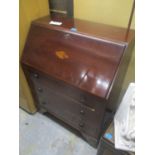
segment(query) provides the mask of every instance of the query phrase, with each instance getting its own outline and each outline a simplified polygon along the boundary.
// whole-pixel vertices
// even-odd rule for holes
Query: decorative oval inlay
[[[60,59],[68,59],[69,57],[66,53],[65,51],[56,51],[56,56]]]

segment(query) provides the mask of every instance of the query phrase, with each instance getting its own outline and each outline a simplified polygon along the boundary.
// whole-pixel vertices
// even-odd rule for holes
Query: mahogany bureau
[[[131,50],[134,44],[134,30],[127,31],[127,29],[89,22],[87,21],[77,19],[58,16],[47,16],[32,22],[25,46],[23,53],[21,62],[27,79],[37,106],[39,110],[45,111],[63,121],[80,132],[87,141],[93,146],[97,145],[102,131],[102,126],[105,116],[105,111],[107,110],[115,111],[117,101],[125,74],[131,55]],[[61,21],[63,25],[57,26],[51,25],[48,23],[52,20]]]

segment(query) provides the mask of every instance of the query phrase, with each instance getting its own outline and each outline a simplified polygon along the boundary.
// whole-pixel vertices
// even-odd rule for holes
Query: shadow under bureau
[[[37,106],[38,110],[42,111],[46,111],[69,125],[79,131],[88,142],[93,146],[97,145],[101,134],[106,110],[115,111],[116,109],[116,105],[123,81],[131,55],[131,50],[134,44],[134,31],[102,24],[99,24],[77,19],[58,16],[47,16],[32,22],[23,53],[21,61],[23,69],[27,79]],[[57,26],[51,25],[48,23],[52,20],[61,21],[63,25]]]

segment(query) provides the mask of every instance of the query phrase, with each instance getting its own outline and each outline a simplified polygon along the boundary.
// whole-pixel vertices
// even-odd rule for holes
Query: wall
[[[123,27],[127,27],[128,21],[130,14],[132,6],[133,0],[74,0],[74,14],[76,18],[78,18],[93,21],[101,23],[105,23],[107,24],[119,26]],[[132,23],[132,28],[134,28],[134,19]]]
[[[19,15],[20,13],[19,20],[19,39],[20,37],[19,44],[19,50],[20,57],[21,57],[25,42],[30,25],[31,21],[38,18],[49,14],[49,11],[48,0],[20,0],[19,3]],[[23,72],[21,67],[20,65],[20,70],[19,74],[20,78],[20,98],[19,96],[20,102],[20,107],[21,107],[30,113],[34,113],[36,110],[35,105],[34,107],[34,102],[27,83]]]
[[[74,14],[75,18],[77,18],[92,21],[96,22],[101,23],[123,27],[127,27],[129,18],[131,11],[133,3],[133,0],[74,0]],[[135,52],[134,48],[132,52],[132,56],[127,72],[123,85],[123,89],[122,93],[124,92],[130,82],[134,82],[135,80]],[[131,24],[131,28],[134,29],[135,25],[135,15],[133,15],[132,23]]]

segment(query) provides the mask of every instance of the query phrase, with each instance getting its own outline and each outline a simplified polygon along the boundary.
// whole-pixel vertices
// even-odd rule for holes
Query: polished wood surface
[[[90,144],[95,145],[97,144],[101,133],[106,109],[115,110],[115,108],[108,107],[108,105],[115,105],[120,92],[124,77],[131,55],[131,48],[133,47],[134,37],[134,30],[130,31],[127,39],[125,41],[126,29],[119,28],[101,24],[93,23],[59,16],[53,17],[47,16],[37,20],[32,23],[22,57],[22,63],[24,71],[30,86],[37,105],[38,109],[46,111],[60,119],[81,132],[81,133]],[[55,26],[49,25],[49,21],[59,19],[63,22],[62,26]],[[77,23],[78,31],[74,32],[69,29],[73,26],[73,22]],[[102,26],[102,30],[98,28]]]
[[[123,52],[126,47],[126,43],[114,43],[108,40],[100,40],[93,38],[89,38],[79,34],[79,33],[72,34],[72,32],[67,29],[64,32],[61,28],[63,27],[57,27],[57,30],[51,28],[51,30],[45,28],[41,26],[37,26],[35,24],[31,26],[30,34],[32,34],[28,36],[28,41],[25,47],[25,51],[27,51],[26,55],[23,59],[28,65],[34,66],[38,69],[42,69],[46,73],[56,76],[58,78],[78,87],[101,97],[105,97],[109,92],[110,85],[114,78],[117,68],[117,67],[120,62]],[[55,53],[60,51],[64,51],[68,58],[64,59],[59,58]],[[45,25],[45,27],[49,27],[48,21]],[[46,38],[47,40],[46,42],[41,38]],[[96,32],[96,27],[94,27],[94,32]],[[35,46],[38,44],[40,46]],[[46,17],[45,20],[43,23],[46,21]],[[38,24],[38,20],[36,23]]]
[[[129,33],[127,28],[123,28],[109,25],[92,22],[79,19],[71,18],[60,16],[57,14],[52,15],[54,16],[47,16],[34,21],[35,24],[40,25],[41,25],[50,29],[55,29],[62,30],[66,32],[70,32],[71,33],[70,29],[72,28],[76,28],[77,29],[77,33],[75,32],[73,33],[84,35],[91,37],[95,37],[103,39],[110,41],[119,42],[117,43],[121,42],[125,43],[126,42],[130,43],[132,41],[134,33],[134,30],[130,30]],[[62,22],[62,25],[58,27],[59,26],[55,26],[49,25],[49,22],[52,20],[58,21]],[[128,38],[126,38],[127,33],[128,31]]]

